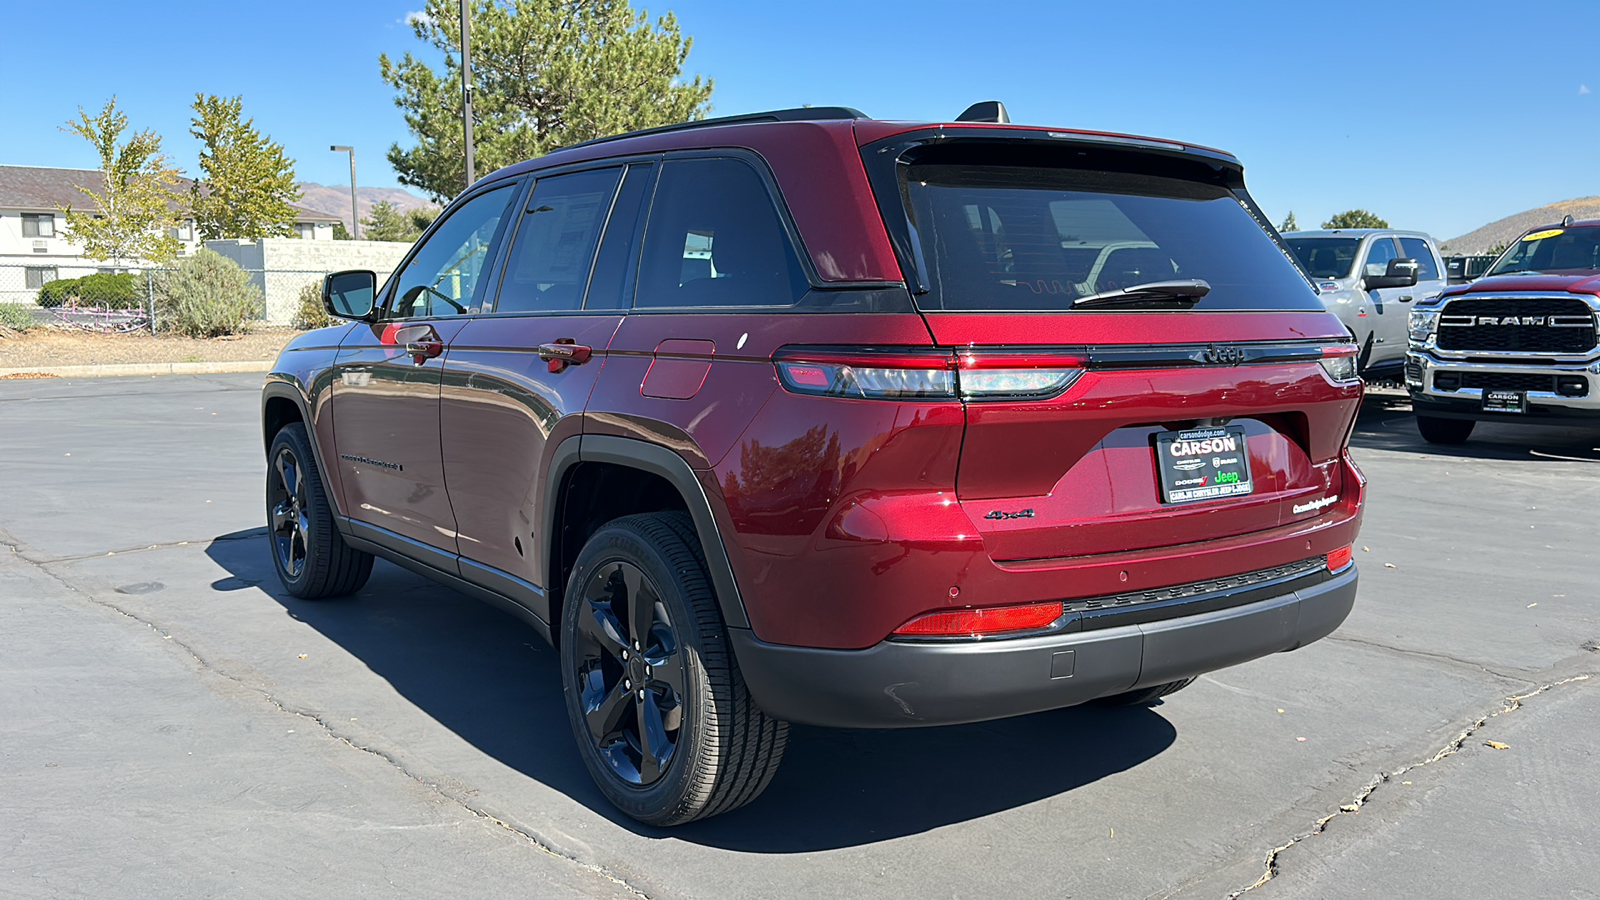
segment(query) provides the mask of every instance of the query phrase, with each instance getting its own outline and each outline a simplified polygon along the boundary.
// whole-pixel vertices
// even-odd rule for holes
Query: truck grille
[[[1449,301],[1442,310],[1437,331],[1438,349],[1453,351],[1486,351],[1563,354],[1586,354],[1595,348],[1597,341],[1595,312],[1583,300],[1559,298],[1503,298],[1469,297]]]

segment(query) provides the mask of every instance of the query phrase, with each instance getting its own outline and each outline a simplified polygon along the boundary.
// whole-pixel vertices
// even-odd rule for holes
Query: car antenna
[[[1570,214],[1566,214],[1562,222],[1562,227],[1568,227],[1572,224],[1573,220],[1573,216]]]
[[[957,122],[986,122],[1007,124],[1011,122],[1004,104],[999,101],[983,101],[970,106],[955,118]]]

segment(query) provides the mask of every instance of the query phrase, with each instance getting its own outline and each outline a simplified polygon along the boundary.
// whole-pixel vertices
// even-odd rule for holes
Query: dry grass
[[[227,338],[203,339],[151,335],[147,333],[119,334],[99,334],[49,326],[24,332],[0,330],[0,369],[39,368],[53,366],[149,363],[272,360],[297,332],[286,330],[261,331]]]

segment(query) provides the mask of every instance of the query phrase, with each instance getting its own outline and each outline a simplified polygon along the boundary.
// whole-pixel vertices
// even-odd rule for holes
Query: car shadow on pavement
[[[1391,392],[1368,392],[1350,440],[1352,448],[1410,452],[1425,456],[1447,459],[1591,461],[1600,462],[1600,430],[1557,426],[1486,422],[1478,423],[1467,443],[1456,445],[1428,444],[1420,435],[1409,403],[1405,397]]]
[[[216,537],[205,552],[230,574],[211,586],[226,591],[257,587],[294,617],[338,644],[425,713],[495,760],[583,803],[598,814],[643,836],[677,839],[744,852],[805,852],[874,843],[975,818],[1066,793],[1157,756],[1175,741],[1175,728],[1152,708],[1078,708],[974,725],[887,731],[793,727],[786,757],[767,792],[748,807],[699,823],[667,830],[648,827],[620,815],[595,788],[580,760],[566,719],[557,655],[534,630],[498,610],[380,560],[369,583],[352,598],[309,602],[287,595],[278,584],[265,544],[265,528]]]

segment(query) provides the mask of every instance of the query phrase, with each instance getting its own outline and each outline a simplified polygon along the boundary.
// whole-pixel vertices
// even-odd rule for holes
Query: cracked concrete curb
[[[1595,678],[1594,673],[1582,673],[1546,683],[1521,693],[1504,698],[1500,709],[1479,717],[1430,757],[1407,764],[1391,772],[1379,772],[1355,795],[1351,802],[1340,805],[1337,810],[1317,819],[1309,830],[1296,835],[1268,851],[1263,861],[1264,871],[1254,883],[1226,894],[1227,900],[1233,900],[1266,884],[1278,876],[1278,860],[1281,855],[1302,841],[1324,832],[1330,822],[1341,816],[1358,812],[1377,789],[1409,771],[1430,765],[1459,752],[1469,739],[1492,719],[1522,709],[1523,702],[1558,687]],[[1595,649],[1585,645],[1583,649]]]
[[[169,374],[216,374],[266,372],[272,370],[273,360],[248,360],[242,361],[143,363],[125,364],[47,366],[39,367],[0,368],[0,378],[30,376],[72,378],[130,376],[149,376]]]

